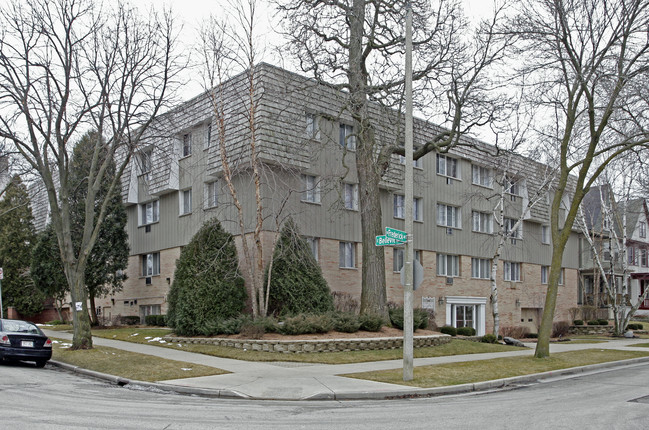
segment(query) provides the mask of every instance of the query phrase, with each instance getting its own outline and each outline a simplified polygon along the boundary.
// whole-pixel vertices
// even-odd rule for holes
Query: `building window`
[[[437,254],[437,276],[458,277],[459,275],[459,256],[455,255]]]
[[[393,272],[400,272],[404,265],[405,255],[405,253],[403,249],[401,249],[393,248]]]
[[[549,244],[550,242],[550,228],[551,227],[545,225],[541,226],[541,242],[544,244]]]
[[[188,189],[179,191],[179,211],[180,215],[188,214],[192,212],[192,189]]]
[[[405,197],[402,195],[395,194],[393,201],[393,208],[394,218],[405,219]],[[417,221],[421,221],[421,210],[422,198],[413,198],[413,220]]]
[[[504,281],[512,281],[517,282],[521,280],[521,263],[513,262],[509,262],[507,260],[504,264]]]
[[[480,279],[491,279],[491,260],[489,259],[472,258],[472,277]]]
[[[521,222],[517,227],[516,224],[519,221],[511,218],[504,218],[503,223],[504,221],[504,229],[506,234],[513,239],[522,239],[521,228]]]
[[[140,205],[141,211],[141,225],[145,225],[157,222],[159,221],[159,200],[153,200],[155,201],[148,202]]]
[[[214,182],[209,182],[205,184],[206,194],[205,198],[206,208],[212,208],[218,206],[218,181],[212,181]]]
[[[192,154],[192,133],[187,133],[182,136],[182,157],[186,157]]]
[[[635,251],[637,250],[633,247],[628,247],[627,250],[627,260],[629,265],[637,265],[636,255]]]
[[[306,113],[305,118],[306,124],[306,128],[305,130],[308,138],[313,139],[320,140],[320,131],[318,121],[316,115],[311,113]]]
[[[146,174],[150,172],[152,168],[152,149],[147,149],[142,151],[138,154],[138,158],[140,166],[140,174]]]
[[[320,185],[317,177],[309,175],[302,175],[303,184],[302,201],[313,203],[320,203]]]
[[[548,284],[548,278],[549,270],[549,266],[541,266],[541,284],[545,284],[544,285]]]
[[[461,208],[443,204],[437,204],[437,224],[440,226],[455,228],[461,228]]]
[[[351,242],[339,242],[339,268],[355,268],[355,243]]]
[[[489,168],[476,165],[472,165],[472,184],[479,185],[484,187],[493,188],[493,181],[491,171]]]
[[[423,167],[422,160],[420,157],[419,159],[413,160],[413,167],[422,169]],[[405,156],[399,155],[399,163],[403,165],[405,165],[406,158]]]
[[[558,285],[564,285],[564,275],[565,269],[561,268],[560,270],[559,279]]]
[[[639,236],[642,238],[646,238],[646,223],[644,222],[640,222],[639,225]]]
[[[489,233],[493,233],[493,219],[491,214],[474,211],[472,211],[472,218],[473,230],[474,232]]]
[[[318,261],[319,259],[319,239],[314,237],[307,237],[306,240],[307,243],[315,260]]]
[[[211,124],[207,124],[205,131],[204,138],[204,149],[208,149],[211,145],[212,137],[212,126]]]
[[[445,155],[437,154],[437,174],[440,175],[449,177],[459,179],[459,175],[457,166],[458,164],[458,160]]]
[[[351,125],[340,123],[339,142],[340,146],[347,149],[352,151],[356,149],[356,137],[354,134],[353,126]]]
[[[643,248],[639,250],[640,252],[640,266],[644,267],[648,267],[648,250],[644,248]]]
[[[142,276],[145,277],[154,276],[160,274],[160,255],[157,251],[156,253],[152,253],[141,255]]]
[[[344,183],[344,205],[345,209],[354,210],[358,210],[358,185],[354,184]]]
[[[455,328],[467,327],[471,327],[475,328],[475,305],[454,305]]]
[[[511,177],[507,177],[506,179],[505,186],[505,192],[514,196],[519,196],[520,194],[520,190],[519,179]]]

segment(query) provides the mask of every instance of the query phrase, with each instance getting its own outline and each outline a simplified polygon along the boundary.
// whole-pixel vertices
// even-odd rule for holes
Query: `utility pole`
[[[410,0],[406,0],[406,29],[405,88],[406,105],[405,126],[405,173],[404,177],[405,221],[405,231],[408,235],[405,247],[404,265],[405,275],[404,289],[403,368],[403,381],[409,381],[413,379],[413,271],[413,258],[414,254],[413,245],[413,144],[413,113],[412,80],[412,6]]]

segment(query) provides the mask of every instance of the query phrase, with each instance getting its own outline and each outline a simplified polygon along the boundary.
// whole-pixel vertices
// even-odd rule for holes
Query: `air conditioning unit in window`
[[[146,277],[145,281],[146,285],[150,285],[152,284],[152,280],[151,277]]]
[[[453,229],[451,228],[447,228],[447,233],[448,235],[452,235],[453,233]]]
[[[453,278],[451,277],[447,277],[446,280],[446,284],[451,285],[453,284]]]
[[[151,231],[151,227],[150,225],[146,225],[145,228],[145,233],[150,233]]]

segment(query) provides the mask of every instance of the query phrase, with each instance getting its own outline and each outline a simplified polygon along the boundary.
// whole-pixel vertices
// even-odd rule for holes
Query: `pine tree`
[[[271,272],[269,299],[269,311],[279,314],[322,313],[333,310],[333,301],[329,287],[322,274],[321,268],[316,261],[305,239],[300,236],[298,229],[293,220],[289,219],[285,224],[281,232],[275,247]]]
[[[63,320],[61,308],[69,289],[61,260],[60,250],[55,233],[51,224],[47,224],[49,225],[38,235],[36,243],[32,250],[30,275],[37,289],[43,293],[46,297],[51,297],[55,299],[57,311],[59,315],[59,319]]]
[[[31,257],[31,250],[35,242],[36,236],[27,188],[22,182],[20,177],[16,175],[12,179],[0,201],[0,265],[3,269],[4,277],[2,281],[2,295],[3,311],[5,315],[7,307],[12,306],[21,314],[28,317],[42,311],[45,295],[36,289],[29,275],[29,264]]]
[[[173,283],[168,296],[169,308],[167,314],[167,324],[179,334],[186,335],[202,334],[205,328],[220,321],[240,315],[244,308],[247,294],[238,267],[238,257],[232,235],[224,231],[217,218],[207,221],[182,250],[177,264]]]

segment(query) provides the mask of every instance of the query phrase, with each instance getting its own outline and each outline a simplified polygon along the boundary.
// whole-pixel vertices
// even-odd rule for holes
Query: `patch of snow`
[[[145,339],[147,340],[153,338],[150,336],[146,336]]]
[[[191,371],[194,369],[190,368],[181,368],[181,370],[186,371]]]
[[[140,333],[135,333],[128,336],[131,337],[138,336],[139,334]]]
[[[163,339],[160,337],[154,337],[156,338],[152,338],[147,341],[149,342],[155,342],[160,341]]]

